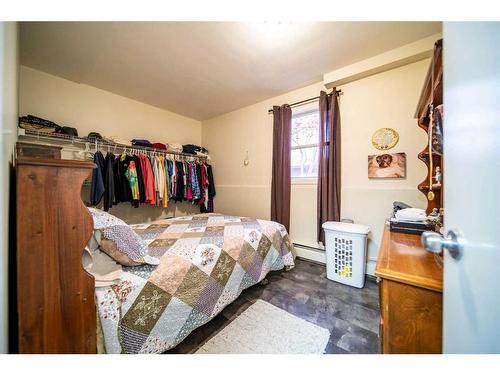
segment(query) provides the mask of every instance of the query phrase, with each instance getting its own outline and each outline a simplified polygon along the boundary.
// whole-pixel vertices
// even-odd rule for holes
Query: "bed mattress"
[[[148,245],[150,255],[161,258],[158,266],[144,265],[124,268],[120,282],[116,285],[96,288],[97,306],[107,353],[161,353],[177,345],[196,328],[208,322],[226,306],[237,298],[243,290],[261,281],[269,271],[282,269],[286,266],[293,267],[292,245],[284,226],[275,222],[220,214],[202,214],[133,225],[132,227]]]

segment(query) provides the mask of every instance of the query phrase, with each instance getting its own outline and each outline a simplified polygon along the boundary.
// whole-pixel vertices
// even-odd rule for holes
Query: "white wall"
[[[172,142],[201,144],[201,122],[109,92],[88,85],[80,84],[27,67],[21,65],[20,72],[20,90],[19,109],[20,115],[30,114],[51,120],[59,124],[77,128],[80,136],[84,136],[93,131],[98,132],[104,136],[115,136],[121,139],[130,141],[135,138],[144,138],[154,142],[168,143]],[[196,206],[186,203],[177,203],[169,202],[169,208],[165,210],[161,208],[145,205],[134,209],[130,204],[122,203],[113,207],[109,212],[131,223],[143,222],[156,219],[163,216],[177,216],[190,212],[199,212]],[[88,197],[89,191],[84,188],[82,194]]]
[[[413,116],[430,61],[427,59],[346,84],[340,87],[345,94],[340,99],[342,130],[342,218],[352,218],[355,222],[367,224],[371,229],[368,244],[368,273],[373,273],[382,234],[384,218],[390,217],[392,203],[397,200],[402,201],[418,207],[425,208],[426,204],[425,196],[416,189],[417,185],[424,180],[426,173],[425,165],[417,158],[417,154],[424,149],[426,142],[426,133],[418,127]],[[367,155],[384,153],[372,147],[371,140],[372,134],[380,127],[392,127],[399,133],[400,139],[398,143],[390,152],[405,152],[407,157],[407,177],[403,179],[368,179],[367,170]]]
[[[384,221],[390,214],[393,201],[400,200],[419,207],[425,207],[425,197],[415,188],[425,177],[425,166],[416,156],[424,148],[426,141],[425,132],[418,127],[413,115],[429,63],[427,59],[349,83],[340,87],[344,93],[340,98],[342,137],[342,218],[350,218],[357,222],[369,225],[372,229],[369,239],[369,255],[368,273],[372,273],[378,252]],[[270,218],[270,196],[272,160],[272,116],[266,111],[274,105],[290,103],[317,96],[324,87],[322,83],[317,83],[203,122],[202,133],[203,144],[211,151],[217,186],[216,208],[219,212],[263,218]],[[379,127],[392,127],[400,133],[400,142],[391,152],[405,152],[407,156],[407,178],[400,180],[369,180],[367,174],[367,155],[381,153],[371,145],[371,136]],[[316,247],[316,184],[292,184],[291,199],[291,217],[290,234],[293,242]],[[243,164],[246,150],[249,151],[250,163],[246,168]]]
[[[1,167],[0,172],[0,179],[2,186],[0,197],[0,319],[0,353],[7,353],[8,349],[8,238],[9,227],[8,222],[9,215],[10,171],[12,151],[16,138],[16,133],[18,110],[18,23],[6,22],[0,22],[0,107],[1,111],[0,126]]]

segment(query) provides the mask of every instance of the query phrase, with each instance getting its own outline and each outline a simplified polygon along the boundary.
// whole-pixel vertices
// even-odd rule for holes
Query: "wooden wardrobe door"
[[[80,195],[83,182],[89,175],[94,167],[92,162],[65,160],[30,158],[18,158],[17,165],[17,287],[19,353],[96,353],[96,320],[94,278],[84,270],[82,264],[82,253],[93,232],[92,218],[82,201]]]

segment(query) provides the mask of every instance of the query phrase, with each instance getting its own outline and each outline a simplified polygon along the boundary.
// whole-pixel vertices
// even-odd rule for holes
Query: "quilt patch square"
[[[225,223],[239,223],[241,222],[243,218],[237,217],[238,216],[225,215],[224,218]]]
[[[212,225],[214,226],[207,226],[205,235],[209,235],[213,233],[217,234],[218,235],[224,232],[224,226],[216,225]]]
[[[252,247],[253,249],[257,250],[262,234],[261,232],[255,229],[251,229],[245,228],[244,233],[244,237],[245,241],[249,243]]]
[[[238,263],[236,263],[230,276],[225,286],[225,291],[233,291],[234,293],[238,292],[238,289],[246,272],[245,271]]]
[[[224,227],[224,236],[229,237],[229,236],[236,237],[244,237],[244,229],[241,223],[237,223],[229,225],[227,223]]]
[[[260,226],[257,220],[253,219],[243,220],[242,218],[242,223],[244,228],[247,229],[260,229]]]
[[[238,289],[238,294],[239,294],[245,289],[255,284],[255,282],[249,274],[245,274],[242,280]]]
[[[122,344],[122,349],[124,353],[138,353],[143,345],[147,341],[148,336],[139,332],[132,330],[125,326],[122,326],[120,331]]]
[[[151,276],[150,281],[168,293],[173,295],[181,283],[191,267],[191,262],[179,256],[172,254],[166,254],[154,272]]]
[[[149,255],[156,257],[160,257],[166,253],[176,241],[176,239],[169,238],[165,239],[164,238],[160,239],[157,239],[148,244],[148,251]]]
[[[177,298],[181,300],[193,308],[195,306],[201,294],[205,288],[208,282],[209,276],[197,267],[192,264],[183,281],[176,291],[174,295]]]
[[[209,316],[195,309],[193,309],[185,323],[181,329],[174,342],[180,342],[190,333],[195,329],[207,322],[209,320]]]
[[[224,286],[225,286],[230,277],[236,263],[237,262],[224,251],[221,251],[219,258],[214,268],[211,273],[211,277],[215,279],[219,283]]]
[[[201,233],[205,232],[206,226],[207,228],[207,223],[204,221],[195,221],[197,222],[193,222],[188,226],[190,227],[186,230],[189,234],[189,232],[201,232]]]
[[[248,242],[244,241],[241,250],[240,254],[238,258],[238,263],[246,270],[248,270],[251,266],[256,253],[254,249]]]
[[[174,245],[170,248],[169,253],[173,253],[182,256],[186,257],[189,259],[191,259],[196,250],[196,248],[200,242],[201,237],[187,237],[185,238],[181,238],[176,241]]]
[[[147,350],[144,346],[141,352],[162,352],[168,349],[171,345],[175,343],[175,339],[186,322],[192,310],[192,307],[186,304],[177,298],[173,297],[162,315],[152,330],[150,335],[154,337],[162,337],[162,343],[156,342],[156,345],[161,346],[160,348],[156,348],[152,344]]]
[[[200,223],[200,225],[191,226],[191,224],[190,223],[190,227],[186,229],[184,233],[204,233],[206,229],[206,227],[204,224]]]
[[[181,236],[181,238],[197,238],[201,239],[203,236],[204,228],[193,228],[198,230],[187,232],[189,231],[184,232]]]
[[[165,309],[171,299],[171,295],[167,293],[157,286],[148,281],[144,286],[137,298],[122,318],[120,326],[129,328],[131,330],[147,335],[151,330]]]
[[[233,259],[238,260],[239,257],[241,252],[244,241],[242,237],[234,236],[225,236],[224,238],[224,242],[222,248],[226,253],[230,255]]]
[[[208,280],[206,287],[202,293],[195,308],[200,311],[210,316],[220,295],[222,294],[223,288],[220,284],[210,277]]]
[[[151,275],[153,272],[157,267],[157,266],[146,264],[142,264],[142,265],[127,267],[123,267],[123,271],[137,276],[142,278],[143,279],[148,280]]]
[[[214,317],[228,305],[238,297],[237,293],[236,295],[237,288],[233,290],[224,289],[221,295],[217,301],[213,310],[212,309],[211,317]]]
[[[169,233],[183,233],[189,227],[189,223],[187,222],[178,223],[174,222],[176,223],[171,224],[165,231]]]
[[[216,246],[220,248],[222,248],[224,243],[224,239],[222,235],[218,236],[205,236],[200,239],[200,244],[211,244]]]
[[[259,243],[257,248],[257,252],[259,253],[262,258],[265,258],[272,244],[268,237],[264,235],[262,235]]]
[[[149,225],[148,229],[162,229],[164,230],[168,228],[171,224],[167,222],[156,222]]]
[[[262,268],[263,260],[259,254],[255,254],[254,259],[252,264],[248,270],[248,274],[256,283],[257,281],[258,283]]]
[[[192,264],[196,266],[208,275],[210,274],[215,266],[221,252],[220,247],[212,244],[202,244],[200,243],[197,247],[191,259]]]
[[[213,216],[209,216],[207,220],[207,225],[224,225],[224,216],[222,215],[211,215]]]

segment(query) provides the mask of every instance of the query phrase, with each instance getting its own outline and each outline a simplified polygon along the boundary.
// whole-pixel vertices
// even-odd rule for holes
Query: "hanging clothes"
[[[118,159],[118,178],[120,182],[120,197],[119,195],[120,202],[133,202],[131,187],[130,182],[126,175],[129,165],[132,160],[129,155],[121,154]]]
[[[154,177],[149,159],[146,155],[142,154],[139,155],[144,184],[145,192],[145,203],[149,203],[151,204],[154,199],[155,194],[154,193]]]
[[[100,203],[105,191],[104,183],[103,174],[105,167],[105,162],[104,157],[100,151],[95,152],[93,160],[96,165],[92,172],[92,178],[90,196],[90,204],[94,206]]]
[[[216,194],[214,179],[213,175],[212,166],[208,164],[207,165],[208,189],[208,199],[207,212],[214,212],[214,198]]]
[[[108,152],[105,158],[104,178],[104,211],[108,211],[112,206],[114,201],[115,195],[114,170],[114,166],[116,162],[114,154]]]
[[[172,190],[170,194],[170,195],[174,200],[177,193],[177,165],[174,160],[173,162],[172,160]]]
[[[208,186],[209,192],[208,190],[209,198],[211,198],[215,197],[216,193],[215,185],[214,180],[212,166],[208,164],[206,164],[207,168],[207,175],[209,184]]]
[[[192,163],[192,166],[190,174],[191,176],[191,183],[192,193],[193,195],[192,200],[194,203],[200,199],[201,197],[201,193],[199,184],[198,179],[198,175],[196,171],[197,165],[196,163]]]
[[[114,199],[113,204],[117,204],[121,202],[120,198],[121,194],[121,180],[119,174],[119,160],[120,156],[116,156],[114,161],[113,162],[113,171],[114,191]]]
[[[216,194],[212,166],[201,161],[171,160],[165,155],[155,153],[148,155],[142,152],[136,153],[131,155],[126,153],[116,156],[112,152],[108,152],[105,157],[98,150],[94,155],[94,161],[97,167],[93,170],[90,198],[92,205],[98,205],[104,197],[104,210],[107,211],[118,203],[129,202],[136,208],[141,204],[149,204],[159,207],[167,208],[170,198],[175,202],[187,201],[200,206],[200,212],[213,212],[213,199]]]
[[[132,200],[135,202],[133,203],[138,202],[140,197],[139,193],[139,189],[137,173],[135,162],[134,160],[130,160],[130,162],[127,170],[125,173],[126,176],[129,181],[132,195]]]
[[[163,198],[162,201],[162,206],[163,208],[167,208],[168,204],[168,193],[166,179],[165,160],[163,156],[159,156],[158,158],[159,162],[160,178],[162,179],[161,190],[162,188],[161,194]]]
[[[176,179],[176,190],[175,201],[177,202],[181,202],[183,201],[184,193],[184,178],[183,163],[177,160],[176,165],[177,174]]]
[[[158,167],[158,161],[155,155],[151,157],[151,161],[153,168],[153,172],[155,176],[155,205],[158,206],[160,205],[160,190],[161,180]]]
[[[167,160],[167,175],[168,195],[169,199],[172,198],[172,189],[173,181],[172,177],[173,169],[172,162],[171,160]]]
[[[139,202],[141,203],[145,203],[146,199],[144,181],[141,163],[140,157],[137,155],[132,156],[135,166],[137,173],[137,179],[139,191]]]

